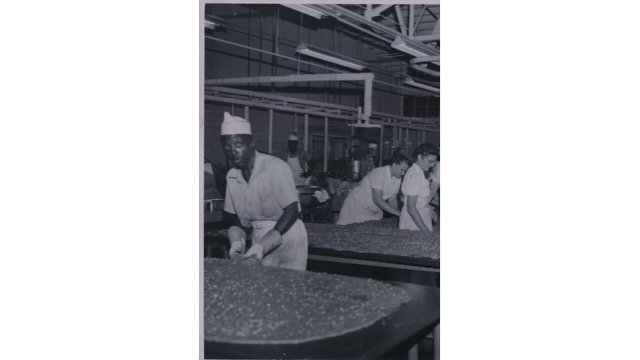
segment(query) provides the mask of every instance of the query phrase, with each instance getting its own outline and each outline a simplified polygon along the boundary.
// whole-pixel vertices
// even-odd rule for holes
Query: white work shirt
[[[383,218],[383,210],[374,204],[372,189],[382,190],[382,199],[386,201],[393,196],[397,196],[401,183],[401,179],[392,176],[390,166],[385,166],[376,168],[369,172],[358,186],[349,193],[341,208],[338,220],[335,224],[344,225],[372,220],[378,220]]]
[[[234,214],[237,214],[243,226],[250,226],[251,221],[271,220],[276,221],[282,216],[284,208],[294,202],[299,201],[291,170],[287,164],[278,158],[267,154],[256,152],[254,168],[248,183],[244,179],[240,169],[230,169],[227,175],[227,184],[224,211]]]

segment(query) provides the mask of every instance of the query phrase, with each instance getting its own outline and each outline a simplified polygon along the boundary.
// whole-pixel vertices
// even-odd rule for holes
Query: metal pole
[[[302,82],[325,81],[364,81],[364,116],[368,119],[372,112],[372,106],[371,102],[373,83],[375,77],[373,73],[349,73],[345,74],[320,74],[302,75],[268,76],[237,78],[212,79],[204,80],[205,85],[235,85],[246,84],[250,85],[255,84],[281,82],[285,83],[290,82]]]
[[[271,155],[272,151],[273,153],[272,149],[273,129],[273,109],[269,109],[269,123],[268,142],[268,151]]]
[[[249,106],[244,106],[244,116],[245,120],[250,121],[249,114]]]
[[[248,84],[248,85],[264,83],[276,83],[299,82],[328,81],[374,81],[374,74],[370,73],[343,73],[341,74],[314,74],[300,75],[270,76],[235,78],[209,79],[203,81],[205,85],[239,85]]]
[[[309,116],[308,114],[304,114],[304,150],[307,151],[308,151],[308,126]],[[305,171],[308,171],[308,164],[305,163]]]
[[[328,132],[329,134],[328,127],[328,117],[325,117],[324,126],[324,172],[328,172],[328,155],[329,139]]]
[[[309,116],[308,114],[304,114],[304,150],[307,151],[308,151],[308,128]]]
[[[380,127],[380,132],[379,151],[379,165],[377,166],[382,166],[383,150],[383,142],[384,136],[383,138],[384,129],[384,125]]]

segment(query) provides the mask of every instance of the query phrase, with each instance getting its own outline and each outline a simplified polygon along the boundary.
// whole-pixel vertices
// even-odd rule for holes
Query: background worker
[[[361,182],[357,187],[352,190],[344,201],[336,224],[344,225],[363,222],[371,220],[379,220],[383,218],[383,210],[397,216],[401,215],[398,209],[397,196],[401,183],[401,178],[408,168],[409,161],[404,155],[398,154],[392,158],[392,164],[373,169]]]
[[[299,149],[298,145],[299,145],[298,137],[293,133],[289,138],[287,148],[282,150],[279,154],[280,159],[288,164],[293,174],[295,185],[306,185],[306,178],[314,172],[315,160],[312,155],[303,149]],[[308,171],[303,170],[308,164]]]
[[[406,173],[402,182],[401,189],[404,201],[404,205],[400,214],[399,229],[403,229],[429,231],[433,230],[432,220],[434,213],[429,203],[432,199],[431,188],[429,172],[438,159],[438,148],[429,143],[424,143],[416,148],[413,155],[416,160]]]

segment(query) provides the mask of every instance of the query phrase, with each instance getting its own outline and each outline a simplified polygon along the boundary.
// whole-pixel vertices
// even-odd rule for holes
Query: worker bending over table
[[[269,266],[305,270],[307,261],[307,235],[305,227],[299,217],[299,201],[291,170],[287,164],[276,157],[256,151],[249,121],[225,112],[221,130],[221,141],[224,154],[232,167],[227,174],[227,184],[224,211],[236,215],[236,225],[229,227],[228,234],[231,246],[229,253],[232,259],[255,257],[264,265]]]
[[[413,155],[416,160],[406,173],[402,182],[401,188],[404,199],[404,205],[400,214],[399,229],[429,231],[433,230],[432,220],[435,215],[434,211],[429,204],[435,194],[431,192],[431,189],[438,190],[431,185],[434,180],[434,174],[432,169],[438,158],[439,152],[437,147],[429,143],[423,143],[414,150]],[[438,173],[438,186],[439,184],[439,171]]]
[[[361,182],[358,186],[351,191],[345,200],[341,208],[339,216],[336,224],[340,225],[344,225],[363,222],[371,220],[379,220],[383,218],[383,210],[397,216],[401,215],[398,207],[397,196],[401,183],[401,178],[408,168],[409,161],[403,154],[395,154],[391,160],[391,164],[373,169]]]

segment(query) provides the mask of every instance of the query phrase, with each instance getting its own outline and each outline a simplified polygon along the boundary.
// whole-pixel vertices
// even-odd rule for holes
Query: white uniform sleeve
[[[402,191],[405,196],[416,196],[421,195],[424,191],[423,186],[425,186],[424,175],[421,171],[410,171],[405,174],[402,185]]]
[[[372,189],[383,190],[386,182],[389,180],[389,175],[388,177],[385,173],[384,168],[377,168],[372,170],[369,174],[370,177],[369,182],[370,180],[370,185]]]

